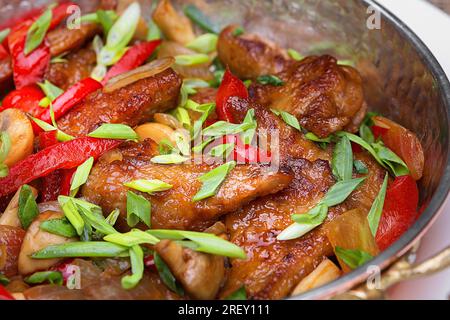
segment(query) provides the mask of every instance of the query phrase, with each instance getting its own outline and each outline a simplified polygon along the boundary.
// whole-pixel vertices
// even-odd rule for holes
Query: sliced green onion
[[[165,155],[160,155],[156,156],[151,159],[151,162],[157,164],[179,164],[185,162],[189,160],[189,158],[181,156],[182,155],[176,154],[167,154]]]
[[[245,32],[244,28],[239,26],[240,27],[235,28],[232,33],[233,36],[236,37],[241,36]]]
[[[255,111],[253,108],[249,110],[248,111],[242,123],[246,123],[251,125],[251,128],[246,130],[240,134],[240,136],[244,144],[251,144],[252,141],[256,132],[257,124],[257,122],[255,118]]]
[[[201,134],[202,130],[203,123],[206,121],[210,114],[214,111],[216,106],[215,103],[208,103],[210,104],[205,104],[197,106],[197,111],[202,112],[202,114],[200,118],[196,121],[194,123],[192,130],[192,137],[194,140]]]
[[[49,246],[34,253],[31,257],[35,259],[67,258],[71,257],[75,258],[80,257],[94,257],[113,258],[129,256],[128,248],[126,247],[111,243],[102,241],[95,241],[83,242],[71,242],[63,244]]]
[[[328,206],[324,204],[319,204],[306,213],[302,214],[293,214],[292,219],[296,222],[300,224],[313,225],[320,225],[326,219],[328,211]]]
[[[184,157],[185,156],[190,156],[190,152],[191,146],[190,136],[187,135],[189,134],[184,134],[178,130],[174,132],[172,136],[176,143],[178,149]]]
[[[166,155],[176,151],[176,149],[168,139],[162,139],[159,144],[158,147],[159,153],[162,155]]]
[[[404,161],[392,151],[388,148],[384,146],[381,141],[371,145],[381,160],[386,166],[390,168],[392,173],[396,176],[402,176],[410,174],[408,167]]]
[[[51,284],[63,285],[63,277],[61,272],[59,271],[40,271],[42,272],[37,272],[25,278],[24,281],[25,282],[29,284],[40,284],[45,282],[49,282]]]
[[[0,43],[3,42],[10,33],[11,29],[9,28],[7,28],[0,31]]]
[[[75,237],[77,236],[77,232],[66,218],[60,218],[58,219],[54,219],[43,221],[40,224],[40,229],[44,230],[44,231],[64,237],[69,238]]]
[[[184,294],[184,291],[182,287],[177,283],[176,278],[175,278],[167,265],[160,256],[160,255],[155,252],[154,255],[154,262],[160,277],[164,284],[171,290],[181,296],[185,295]]]
[[[90,226],[96,229],[96,231],[102,233],[100,234],[107,235],[117,233],[117,232],[105,219],[103,215],[96,210],[90,210],[85,207],[81,206],[78,206],[79,210],[80,208],[80,213],[85,222]]]
[[[75,229],[77,233],[77,234],[81,236],[84,230],[85,224],[85,223],[76,206],[70,197],[65,203],[61,201],[62,196],[58,196],[58,201],[66,217]]]
[[[235,145],[234,143],[226,143],[228,144],[223,144],[215,146],[216,147],[211,148],[210,152],[211,156],[216,157],[227,158],[233,150]]]
[[[245,287],[246,286],[241,286],[240,288],[228,295],[225,299],[226,300],[247,300],[247,293]]]
[[[115,209],[105,218],[106,222],[112,226],[114,226],[117,220],[120,215],[120,211],[119,209]]]
[[[10,281],[4,274],[0,272],[0,285],[4,285],[5,286],[9,284],[10,282]]]
[[[123,288],[128,290],[134,288],[139,282],[142,279],[144,270],[144,262],[143,260],[144,256],[142,248],[138,244],[129,249],[129,252],[132,270],[132,275],[127,275],[121,278],[121,283]]]
[[[20,190],[18,204],[18,216],[22,226],[26,230],[36,217],[39,215],[39,212],[35,197],[30,186],[28,185],[23,185]]]
[[[366,165],[362,161],[358,160],[354,160],[353,165],[355,169],[358,174],[366,174],[368,173],[368,169]]]
[[[185,127],[189,128],[191,126],[191,122],[189,114],[186,109],[181,107],[177,107],[174,111],[174,115],[179,122]]]
[[[73,139],[74,139],[74,137],[65,133],[62,131],[42,120],[32,117],[31,118],[39,127],[45,131],[57,131],[57,137],[58,141],[69,141]]]
[[[224,164],[204,174],[197,179],[202,183],[202,187],[193,198],[192,201],[196,202],[210,197],[214,196],[229,173],[236,165],[236,161],[231,161]]]
[[[352,179],[350,180],[340,181],[331,187],[325,196],[320,202],[321,203],[327,205],[328,207],[332,207],[342,203],[342,202],[346,200],[351,193],[367,178],[363,177],[361,178]]]
[[[6,131],[1,131],[0,134],[0,163],[4,162],[6,159],[10,151],[11,147],[11,139],[9,133]]]
[[[187,17],[204,30],[208,32],[210,32],[218,34],[220,31],[220,29],[210,21],[210,19],[201,12],[195,5],[191,4],[190,4],[185,7],[184,8],[184,12]]]
[[[161,39],[161,36],[162,32],[153,20],[154,19],[150,19],[148,26],[148,30],[147,37],[146,36],[147,41],[151,41]]]
[[[8,176],[9,172],[9,170],[8,166],[2,163],[0,163],[0,178],[2,178]]]
[[[195,251],[234,258],[245,259],[246,255],[243,249],[236,245],[213,234],[208,233],[179,230],[173,230],[153,229],[145,231],[159,239],[181,240],[188,239],[196,244]]]
[[[40,17],[32,24],[28,30],[24,50],[24,54],[27,55],[37,48],[42,43],[49,28],[51,23],[52,17],[52,9],[55,5],[53,4],[48,7]]]
[[[338,181],[346,180],[350,180],[352,178],[353,166],[353,156],[351,144],[349,138],[343,135],[336,144],[333,151],[333,155],[331,163],[332,169],[333,174]]]
[[[353,60],[347,59],[343,59],[345,60],[338,60],[337,64],[342,66],[346,66],[355,67],[355,62]]]
[[[51,100],[47,97],[45,97],[40,100],[38,105],[43,108],[47,108],[51,104]]]
[[[65,55],[65,53],[62,54],[52,58],[50,62],[51,63],[63,63],[68,62],[68,60],[62,57],[66,56]]]
[[[336,256],[343,261],[346,265],[352,269],[355,269],[363,265],[369,261],[373,259],[373,256],[366,252],[361,250],[355,250],[345,249],[338,246],[335,249]]]
[[[249,79],[244,81],[243,82],[247,89],[248,88],[249,88],[252,83],[252,80]]]
[[[135,180],[123,184],[128,187],[142,192],[146,192],[150,194],[157,192],[165,191],[171,189],[173,186],[160,180],[154,179],[156,180],[146,180],[140,179],[142,180]]]
[[[138,136],[134,130],[130,127],[126,125],[122,124],[115,124],[105,123],[98,128],[92,132],[87,135],[94,138],[113,139],[134,140],[138,140]]]
[[[366,141],[368,143],[373,143],[375,142],[375,138],[369,126],[364,123],[360,125],[359,132],[359,133],[362,139]]]
[[[71,192],[77,190],[81,186],[86,183],[86,182],[88,178],[94,162],[94,158],[90,157],[82,164],[77,168],[72,180],[71,187],[70,185],[70,190]]]
[[[151,205],[149,201],[142,196],[134,193],[135,192],[127,191],[127,222],[130,227],[133,227],[140,221],[144,222],[149,228],[151,225]]]
[[[210,59],[208,55],[199,53],[200,54],[193,54],[179,55],[175,56],[175,62],[177,65],[184,66],[192,66],[206,63],[210,61]]]
[[[254,124],[249,122],[244,122],[241,124],[235,124],[224,121],[219,121],[215,123],[208,127],[203,130],[203,134],[206,136],[217,137],[226,135],[237,134],[252,128],[254,127]]]
[[[272,112],[277,115],[281,117],[284,122],[290,126],[300,131],[301,131],[301,127],[297,118],[293,115],[285,111],[281,111],[275,110],[272,109]]]
[[[289,56],[293,59],[297,61],[303,60],[304,58],[304,56],[297,51],[293,49],[288,49],[287,51]]]
[[[65,92],[60,88],[51,83],[50,81],[46,80],[45,79],[44,83],[37,83],[41,89],[42,89],[46,96],[47,97],[53,102],[54,100],[62,94]]]
[[[311,132],[309,132],[305,134],[305,138],[314,142],[321,143],[331,143],[331,137],[323,138],[319,138],[318,136]]]
[[[257,82],[264,85],[281,86],[285,85],[284,84],[284,83],[281,79],[274,75],[262,75],[264,76],[260,76],[257,78]]]
[[[377,196],[376,197],[372,205],[368,215],[367,218],[369,222],[369,226],[373,236],[377,236],[376,235],[383,210],[383,209],[388,182],[388,174],[386,174],[384,181]]]
[[[194,50],[200,53],[207,54],[212,52],[216,50],[217,43],[218,41],[218,36],[215,34],[211,33],[207,33],[198,37],[187,44],[186,47],[190,49]]]
[[[195,78],[188,78],[183,81],[183,84],[187,87],[188,91],[188,92],[192,92],[192,94],[195,94],[197,88],[206,88],[210,87],[210,84],[204,80]]]
[[[104,34],[108,34],[113,25],[114,21],[111,15],[109,14],[104,10],[101,10],[101,9],[96,12],[99,23],[101,24],[104,31]]]
[[[116,233],[108,235],[103,238],[106,241],[110,242],[127,247],[131,247],[136,245],[145,244],[156,245],[159,241],[159,239],[148,233],[137,229],[131,231],[126,233]]]
[[[89,13],[82,16],[81,15],[80,21],[81,19],[81,23],[96,23],[100,24],[100,21],[97,12],[92,12],[94,13]],[[115,21],[117,18],[118,17],[116,12],[113,10],[107,10],[105,11],[104,11],[109,17],[112,21]]]
[[[197,154],[201,154],[202,153],[204,148],[213,141],[215,140],[214,138],[210,138],[197,145],[192,148],[193,153]]]

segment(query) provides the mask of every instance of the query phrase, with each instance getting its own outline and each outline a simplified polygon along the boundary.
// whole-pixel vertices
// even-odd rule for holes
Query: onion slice
[[[109,80],[103,90],[103,92],[108,93],[114,91],[145,78],[151,77],[164,71],[169,68],[174,64],[175,60],[173,57],[166,57],[164,58],[158,59],[147,64],[125,73],[119,75]]]

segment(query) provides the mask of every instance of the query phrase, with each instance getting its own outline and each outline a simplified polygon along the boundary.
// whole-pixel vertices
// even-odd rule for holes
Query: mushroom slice
[[[38,216],[29,227],[24,238],[19,256],[18,267],[19,273],[23,275],[32,273],[36,271],[47,269],[58,263],[61,259],[34,259],[29,257],[34,253],[51,245],[61,244],[74,241],[74,238],[66,238],[58,235],[52,234],[40,229],[40,225],[43,221],[57,219],[64,217],[63,213],[52,211],[46,211]]]
[[[214,299],[223,281],[225,273],[224,261],[224,257],[196,252],[191,249],[183,247],[174,241],[166,240],[162,240],[155,246],[155,250],[167,264],[175,277],[183,286],[187,293],[193,298],[205,300],[210,299]]]

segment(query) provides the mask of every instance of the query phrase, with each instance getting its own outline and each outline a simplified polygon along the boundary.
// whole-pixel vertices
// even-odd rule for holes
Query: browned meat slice
[[[143,79],[109,93],[106,93],[100,90],[88,96],[85,100],[75,107],[58,121],[58,127],[65,132],[71,135],[78,136],[86,135],[104,123],[123,123],[131,126],[135,126],[151,119],[153,114],[163,112],[176,106],[182,81],[178,75],[170,68],[156,75]]]
[[[357,71],[350,67],[338,65],[335,58],[326,55],[319,57],[313,56],[292,64],[278,75],[286,84],[279,86],[255,84],[250,88],[251,95],[258,103],[271,108],[286,111],[296,116],[303,127],[321,137],[325,137],[348,126],[353,130],[357,129],[365,114],[366,110],[363,93],[361,77]]]
[[[270,173],[264,165],[238,165],[231,171],[215,196],[198,202],[193,202],[192,199],[201,187],[201,182],[196,179],[201,175],[212,170],[214,166],[203,164],[160,165],[151,163],[150,159],[157,154],[155,146],[149,139],[140,144],[131,143],[119,148],[120,154],[100,159],[92,170],[88,181],[82,191],[83,196],[88,200],[101,206],[106,213],[118,207],[121,211],[122,217],[126,217],[126,195],[128,188],[122,185],[127,182],[138,179],[159,179],[170,184],[174,187],[167,191],[155,193],[154,195],[143,194],[152,203],[152,228],[203,230],[214,223],[220,216],[238,209],[258,197],[274,193],[286,187],[292,179],[291,175],[283,172]],[[112,163],[110,159],[119,159]]]
[[[289,62],[289,58],[286,53],[274,44],[262,39],[256,35],[250,34],[244,34],[237,37],[233,34],[237,27],[235,26],[229,26],[223,30],[220,34],[217,47],[219,57],[223,64],[229,67],[234,74],[243,79],[255,79],[260,75],[277,74],[285,69]]]
[[[83,49],[65,56],[66,62],[56,63],[52,63],[46,73],[45,78],[52,83],[64,90],[66,90],[81,80],[89,77],[96,64],[96,53],[91,49]]]

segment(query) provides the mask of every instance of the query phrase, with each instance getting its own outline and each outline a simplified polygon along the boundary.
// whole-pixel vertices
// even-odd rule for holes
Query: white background
[[[428,3],[422,0],[378,0],[378,2],[396,15],[410,27],[425,43],[431,50],[439,61],[450,79],[450,16]],[[409,281],[396,286],[390,290],[390,299],[450,299],[450,269],[438,274],[421,279]],[[433,255],[446,247],[450,246],[450,199],[448,199],[442,214],[423,239],[417,259],[422,260]]]

